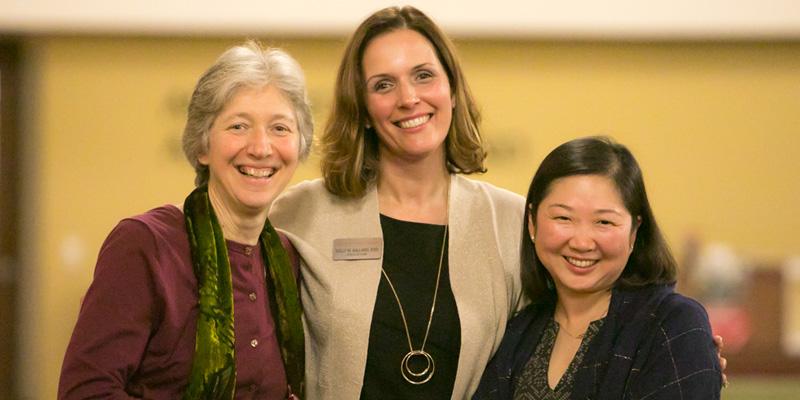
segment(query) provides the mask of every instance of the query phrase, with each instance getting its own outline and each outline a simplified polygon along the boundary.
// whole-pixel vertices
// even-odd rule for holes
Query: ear
[[[630,248],[629,253],[632,253],[636,239],[639,226],[640,226],[642,221],[641,216],[637,216],[635,222],[632,227],[631,229],[630,240]]]
[[[202,165],[207,166],[209,165],[208,155],[207,152],[204,152],[197,156],[197,158],[198,162]]]
[[[528,220],[527,222],[528,232],[531,242],[535,243],[535,237],[536,231],[534,221],[533,222],[534,217],[532,213],[528,213]]]

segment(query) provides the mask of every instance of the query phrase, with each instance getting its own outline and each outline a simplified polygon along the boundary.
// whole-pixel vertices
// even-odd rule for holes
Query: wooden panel
[[[17,254],[17,244],[16,240],[18,229],[17,213],[18,183],[17,134],[18,64],[19,56],[18,45],[9,41],[0,41],[0,399],[16,398],[13,373],[15,362],[16,322],[15,300],[16,296],[15,261]]]
[[[782,286],[782,273],[779,269],[766,268],[754,271],[751,277],[749,288],[745,293],[743,305],[750,318],[752,334],[747,344],[737,354],[727,354],[729,373],[799,375],[800,371],[800,357],[791,357],[783,351],[781,335],[784,331],[782,325],[783,305]]]

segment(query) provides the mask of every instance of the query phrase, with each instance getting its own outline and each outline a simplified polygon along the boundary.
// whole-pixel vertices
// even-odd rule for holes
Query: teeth
[[[565,257],[569,263],[581,268],[585,268],[595,264],[598,260],[581,260],[569,257]]]
[[[430,119],[430,115],[425,115],[409,120],[401,121],[396,124],[402,128],[413,128],[421,125],[428,121]]]
[[[272,168],[268,168],[260,169],[249,167],[240,167],[239,170],[242,173],[249,176],[261,178],[273,176],[275,170]]]

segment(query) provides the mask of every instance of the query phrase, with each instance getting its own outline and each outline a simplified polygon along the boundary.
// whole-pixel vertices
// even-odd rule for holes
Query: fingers
[[[722,386],[723,388],[727,388],[729,385],[729,381],[726,374],[724,373],[722,373]]]
[[[719,353],[723,348],[724,346],[724,342],[722,337],[718,335],[714,335],[713,337],[713,341]]]
[[[724,371],[726,370],[727,366],[727,359],[720,354],[724,346],[724,342],[722,337],[718,335],[713,335],[713,341],[717,349],[717,354],[719,359],[719,363],[722,374],[722,384],[723,388],[728,387],[729,383],[727,376]]]

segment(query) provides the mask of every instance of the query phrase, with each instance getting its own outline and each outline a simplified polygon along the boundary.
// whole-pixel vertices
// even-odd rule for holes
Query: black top
[[[595,320],[588,326],[580,345],[570,364],[561,377],[555,388],[550,388],[548,380],[549,365],[552,353],[560,327],[558,323],[551,317],[546,326],[541,339],[533,355],[523,369],[515,385],[513,399],[518,400],[570,400],[575,375],[588,349],[588,345],[599,330],[605,319]]]
[[[410,350],[397,301],[386,279],[381,275],[371,326],[364,380],[360,399],[447,399],[451,398],[457,367],[461,341],[460,324],[456,303],[450,285],[447,250],[446,242],[445,247],[438,296],[425,350],[434,358],[435,371],[429,382],[419,385],[409,384],[401,374],[401,361]],[[394,286],[405,313],[414,350],[419,350],[422,344],[430,314],[444,235],[444,226],[403,221],[380,215],[384,243],[383,268]],[[414,357],[411,367],[420,372],[424,367],[423,357]]]

